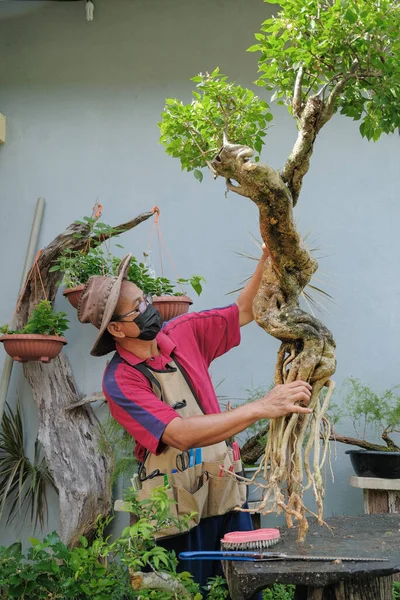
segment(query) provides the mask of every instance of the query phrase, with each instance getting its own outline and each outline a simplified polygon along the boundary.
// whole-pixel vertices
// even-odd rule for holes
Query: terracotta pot
[[[66,338],[58,336],[52,336],[36,334],[6,334],[0,337],[0,342],[4,343],[4,347],[7,353],[15,360],[19,362],[40,361],[47,364],[61,352],[63,345],[67,344]]]
[[[161,296],[153,296],[153,303],[155,307],[160,313],[163,319],[163,321],[167,321],[173,318],[188,312],[190,305],[194,302],[187,296],[176,296],[165,295]]]
[[[64,290],[63,295],[67,298],[70,303],[75,309],[77,308],[80,297],[84,288],[84,285],[79,285],[73,288],[68,288]]]

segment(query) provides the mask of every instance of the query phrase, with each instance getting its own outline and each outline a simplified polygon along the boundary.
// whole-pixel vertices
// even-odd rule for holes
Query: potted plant
[[[192,299],[184,293],[183,286],[190,284],[193,290],[199,295],[202,293],[202,282],[206,282],[204,278],[198,275],[194,275],[187,279],[181,278],[177,279],[176,284],[170,280],[164,277],[154,277],[148,267],[142,263],[137,264],[136,260],[131,262],[131,267],[128,274],[128,279],[135,283],[146,293],[152,295],[154,305],[160,313],[165,322],[177,316],[187,313],[191,304],[193,303]],[[176,286],[180,286],[181,291],[176,291]]]
[[[34,309],[26,325],[21,330],[15,331],[8,330],[8,324],[0,329],[3,334],[0,340],[4,345],[6,352],[15,360],[20,362],[37,361],[48,363],[60,353],[63,345],[67,344],[67,340],[63,336],[64,332],[68,329],[68,320],[65,312],[54,312],[49,300],[41,300]]]
[[[357,438],[339,435],[333,432],[329,439],[359,447],[345,452],[350,455],[352,465],[357,475],[363,477],[372,477],[392,479],[400,478],[400,441],[395,441],[392,437],[400,433],[400,396],[396,392],[397,386],[386,390],[380,394],[374,391],[368,386],[353,378],[348,378],[345,383],[347,390],[342,406],[333,405],[331,414],[331,418],[334,424],[339,422],[346,418],[351,419]],[[365,439],[370,435],[375,439],[378,433],[385,444],[379,444]]]
[[[82,250],[72,250],[68,249],[61,255],[56,264],[51,267],[49,271],[52,272],[58,271],[63,273],[63,277],[62,282],[65,287],[63,294],[74,308],[77,308],[79,300],[85,284],[91,276],[96,275],[106,274],[110,272],[110,264],[112,261],[99,245],[86,251]]]

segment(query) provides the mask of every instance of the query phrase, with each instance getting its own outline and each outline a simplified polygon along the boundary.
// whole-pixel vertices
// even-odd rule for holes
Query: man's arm
[[[258,291],[261,281],[265,261],[269,258],[269,251],[264,243],[262,247],[263,252],[255,271],[251,278],[239,296],[236,302],[239,309],[239,325],[242,326],[247,324],[254,320],[253,309],[253,300]]]
[[[264,397],[252,403],[227,412],[216,414],[173,419],[166,427],[162,436],[162,443],[184,451],[191,448],[208,446],[225,440],[241,432],[254,423],[264,418],[277,418],[292,413],[312,413],[311,409],[299,405],[298,403],[308,404],[311,394],[311,386],[307,383],[299,380],[289,384],[278,385]]]

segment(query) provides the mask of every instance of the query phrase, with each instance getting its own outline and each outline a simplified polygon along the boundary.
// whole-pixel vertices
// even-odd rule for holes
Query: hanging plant
[[[25,436],[19,401],[14,414],[7,403],[2,419],[2,424],[0,434],[0,520],[8,507],[7,525],[22,515],[22,523],[30,512],[30,519],[36,529],[38,522],[42,529],[47,517],[48,508],[46,492],[48,484],[56,490],[55,484],[47,466],[46,459],[41,456],[41,445],[36,439],[33,462],[25,454]]]
[[[20,362],[37,361],[48,363],[60,353],[63,345],[67,344],[67,340],[63,336],[64,332],[68,329],[68,321],[66,313],[62,312],[55,312],[52,308],[50,301],[46,300],[41,300],[37,305],[27,323],[21,330],[13,331],[6,325],[0,328],[0,332],[4,334],[0,339],[3,344],[6,351],[13,359]]]
[[[92,217],[83,216],[83,221],[74,221],[78,224],[89,226],[90,234],[84,248],[80,250],[66,249],[49,270],[49,272],[59,272],[63,274],[61,282],[66,288],[63,293],[73,307],[77,308],[79,300],[85,285],[90,277],[97,275],[116,275],[121,259],[113,255],[106,244],[109,237],[118,237],[118,230],[98,220],[101,213],[101,206]],[[185,294],[184,286],[190,285],[199,296],[202,291],[202,283],[206,282],[202,276],[193,275],[189,278],[178,278],[175,282],[163,276],[157,277],[152,267],[132,257],[128,276],[128,280],[134,283],[145,293],[153,295],[153,303],[160,313],[164,321],[188,312],[189,307],[193,302],[191,298]],[[152,211],[159,215],[159,210],[156,206]],[[158,215],[155,224],[158,230]],[[81,233],[74,236],[80,237]],[[119,244],[115,246],[122,248]],[[149,253],[144,253],[146,257]]]
[[[177,316],[187,313],[190,306],[193,302],[191,298],[185,294],[183,286],[189,284],[196,293],[200,295],[202,291],[202,282],[206,282],[202,276],[194,275],[188,279],[178,278],[176,283],[165,277],[156,277],[152,276],[152,269],[150,269],[143,263],[138,263],[133,256],[128,274],[128,280],[136,284],[144,293],[152,295],[155,308],[159,311],[164,321],[167,321]],[[177,292],[177,286],[181,288]]]

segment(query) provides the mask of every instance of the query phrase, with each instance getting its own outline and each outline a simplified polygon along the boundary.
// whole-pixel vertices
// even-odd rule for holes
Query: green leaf
[[[201,183],[203,180],[203,173],[199,169],[195,169],[193,172],[194,177]]]
[[[261,46],[258,44],[257,44],[250,46],[247,50],[247,52],[257,52],[262,50]]]
[[[354,23],[357,21],[357,14],[356,14],[352,11],[349,8],[344,15],[344,18],[349,22],[353,24]]]

